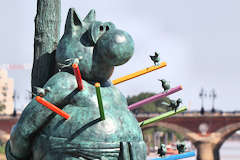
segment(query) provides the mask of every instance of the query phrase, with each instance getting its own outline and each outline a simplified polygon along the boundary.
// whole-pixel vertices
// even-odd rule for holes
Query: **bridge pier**
[[[216,147],[216,145],[210,142],[203,141],[202,143],[201,141],[199,142],[200,141],[194,143],[194,144],[197,149],[197,160],[220,160],[219,155],[219,147]]]

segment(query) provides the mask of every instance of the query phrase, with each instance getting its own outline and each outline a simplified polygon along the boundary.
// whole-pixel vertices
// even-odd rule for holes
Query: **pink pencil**
[[[153,102],[161,98],[165,97],[178,91],[182,90],[182,86],[180,84],[180,86],[173,88],[169,90],[165,93],[160,93],[151,97],[145,99],[140,101],[128,106],[128,109],[131,110],[135,109],[142,106],[142,105]]]

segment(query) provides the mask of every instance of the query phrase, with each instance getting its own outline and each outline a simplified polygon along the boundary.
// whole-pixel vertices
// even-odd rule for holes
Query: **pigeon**
[[[77,58],[70,58],[65,60],[65,62],[68,62],[68,64],[57,63],[59,64],[57,65],[61,68],[65,68],[71,66],[73,64],[79,64],[79,62],[82,58],[82,56],[81,56]]]
[[[161,158],[162,157],[165,156],[167,151],[165,144],[161,144],[159,148],[158,147],[158,152],[157,152]]]
[[[159,62],[160,60],[159,55],[156,51],[154,56],[152,56],[150,55],[151,60],[153,61],[155,66],[160,65]]]
[[[168,107],[172,108],[173,111],[174,109],[176,113],[177,108],[179,107],[180,103],[182,103],[182,102],[181,98],[178,98],[177,101],[171,100],[170,99],[170,103]]]
[[[186,150],[187,149],[185,144],[183,143],[179,143],[181,144],[177,144],[177,149],[179,154],[184,153]]]
[[[38,96],[43,97],[49,92],[51,91],[50,87],[42,88],[38,87],[34,87],[36,90]]]
[[[159,79],[157,80],[161,81],[162,85],[162,87],[164,90],[164,92],[167,92],[170,88],[170,82],[168,82],[164,79]]]
[[[160,104],[165,105],[173,110],[175,110],[176,113],[176,111],[179,106],[181,102],[182,104],[182,102],[181,98],[179,98],[175,101],[176,100],[171,100],[170,98],[169,102],[163,102]]]

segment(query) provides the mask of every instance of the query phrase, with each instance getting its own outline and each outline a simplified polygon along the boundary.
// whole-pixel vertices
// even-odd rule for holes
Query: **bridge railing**
[[[182,116],[189,116],[193,115],[195,116],[197,115],[202,116],[206,115],[204,116],[240,116],[240,111],[228,111],[216,110],[215,112],[209,111],[205,111],[202,115],[200,111],[196,111],[192,110],[194,111],[189,111],[180,113],[176,115],[173,115],[177,117]],[[147,113],[143,113],[133,112],[133,114],[137,117],[151,117],[158,116],[158,115],[163,113],[164,112],[155,113],[157,112]]]

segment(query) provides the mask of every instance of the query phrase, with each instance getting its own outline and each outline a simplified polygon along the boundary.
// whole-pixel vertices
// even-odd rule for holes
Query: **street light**
[[[204,98],[208,97],[207,96],[207,95],[203,88],[201,88],[201,90],[199,94],[199,96],[201,100],[201,110],[200,111],[201,115],[203,115],[205,111],[204,108]]]
[[[14,103],[14,110],[12,116],[15,117],[17,115],[16,110],[16,103],[18,98],[19,100],[19,96],[16,91],[15,89],[14,92],[12,99],[13,97]]]
[[[215,90],[216,89],[212,89],[209,95],[210,100],[212,97],[212,110],[211,108],[212,113],[215,113],[216,112],[215,107],[215,100],[217,96]]]

